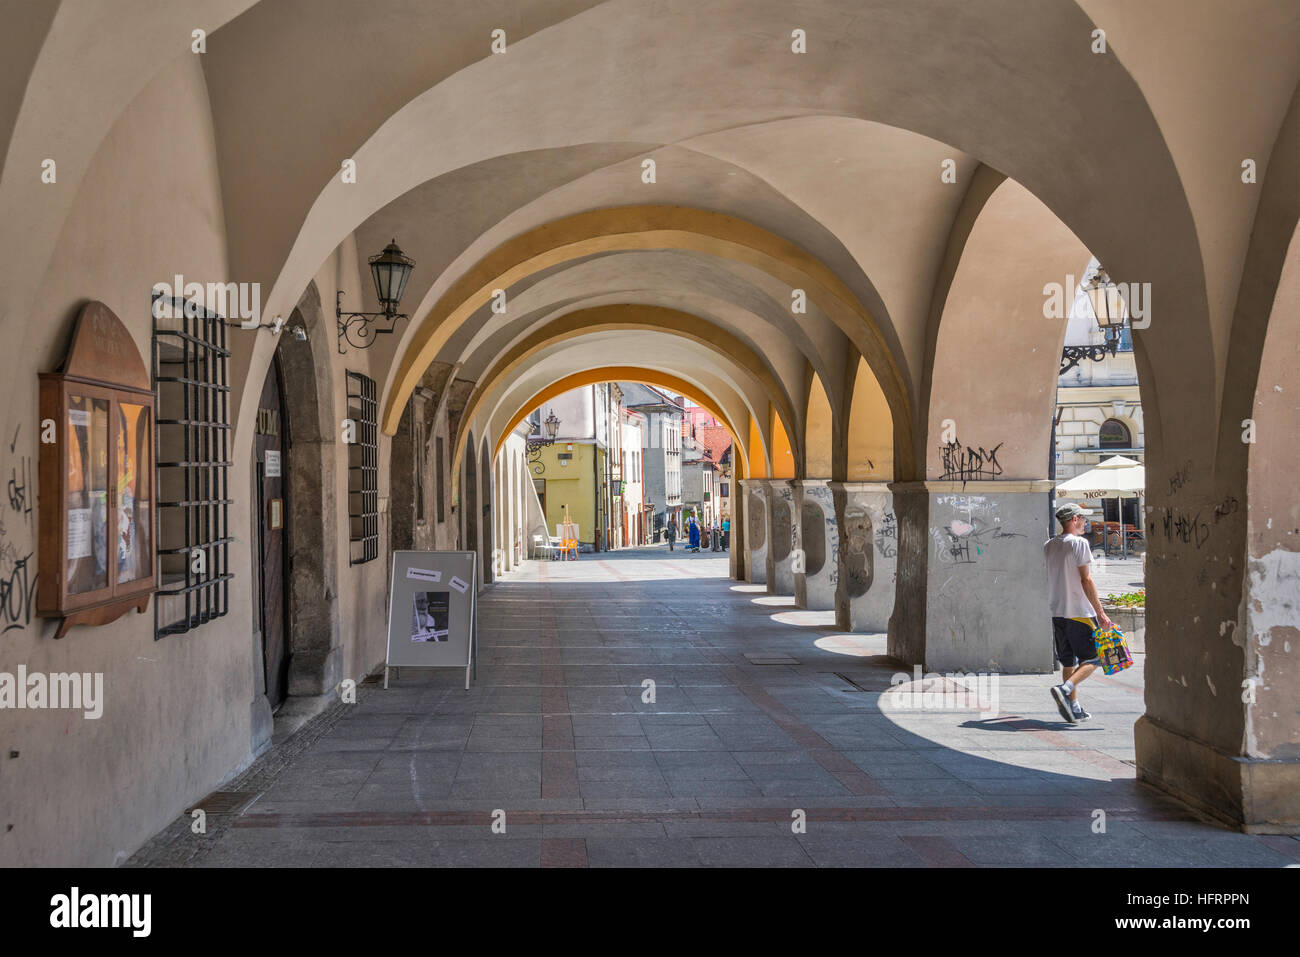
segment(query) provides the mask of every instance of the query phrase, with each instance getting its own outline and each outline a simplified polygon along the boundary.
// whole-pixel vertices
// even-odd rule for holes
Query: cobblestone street
[[[790,600],[726,579],[726,556],[652,548],[586,556],[579,562],[531,562],[481,596],[479,676],[467,693],[461,672],[402,671],[387,690],[367,682],[356,705],[340,705],[316,719],[207,801],[208,834],[194,835],[187,814],[142,849],[130,865],[269,866],[997,866],[1001,865],[1282,866],[1300,861],[1300,839],[1244,835],[1207,824],[1135,781],[1132,726],[1143,710],[1141,661],[1123,676],[1090,678],[1082,693],[1094,719],[1074,727],[1061,721],[1048,694],[1048,676],[1011,676],[979,684],[979,701],[941,698],[925,707],[903,692],[957,688],[943,679],[888,691],[899,668],[884,657],[885,636],[835,633],[829,612],[797,611]]]

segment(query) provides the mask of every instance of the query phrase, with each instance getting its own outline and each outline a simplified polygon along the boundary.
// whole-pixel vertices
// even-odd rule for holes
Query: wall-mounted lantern
[[[367,348],[375,342],[374,335],[394,332],[396,320],[410,317],[397,311],[415,261],[406,257],[394,239],[380,254],[370,257],[368,261],[381,311],[376,313],[356,312],[343,313],[341,303],[344,294],[340,289],[336,295],[336,316],[339,354],[344,354],[344,341],[359,349]],[[381,318],[388,322],[387,328],[370,325]]]
[[[1127,321],[1127,309],[1118,287],[1109,277],[1104,268],[1099,265],[1094,273],[1090,276],[1082,287],[1089,300],[1100,331],[1104,334],[1105,340],[1103,344],[1080,346],[1066,346],[1062,351],[1059,375],[1063,375],[1078,365],[1082,360],[1101,361],[1117,354],[1122,331]]]

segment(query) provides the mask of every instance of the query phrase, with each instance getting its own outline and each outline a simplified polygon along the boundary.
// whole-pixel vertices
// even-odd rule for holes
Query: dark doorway
[[[289,656],[287,647],[288,619],[285,597],[286,563],[286,529],[289,512],[286,496],[289,467],[283,408],[280,363],[278,354],[270,365],[259,401],[254,445],[259,517],[258,565],[265,691],[273,711],[282,703],[287,693]]]

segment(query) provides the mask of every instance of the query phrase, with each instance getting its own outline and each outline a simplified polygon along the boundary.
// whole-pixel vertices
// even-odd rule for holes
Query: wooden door
[[[286,499],[288,468],[279,364],[277,359],[271,363],[259,401],[255,439],[255,452],[259,509],[259,567],[261,622],[265,676],[265,692],[273,709],[282,703],[287,693],[289,656],[287,647],[288,619],[285,593],[286,575],[288,504]]]

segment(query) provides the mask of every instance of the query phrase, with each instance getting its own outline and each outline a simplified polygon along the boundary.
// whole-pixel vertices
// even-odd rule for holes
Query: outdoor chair
[[[538,534],[532,535],[534,559],[541,553],[551,560],[555,559],[556,547],[553,540],[545,536]]]

